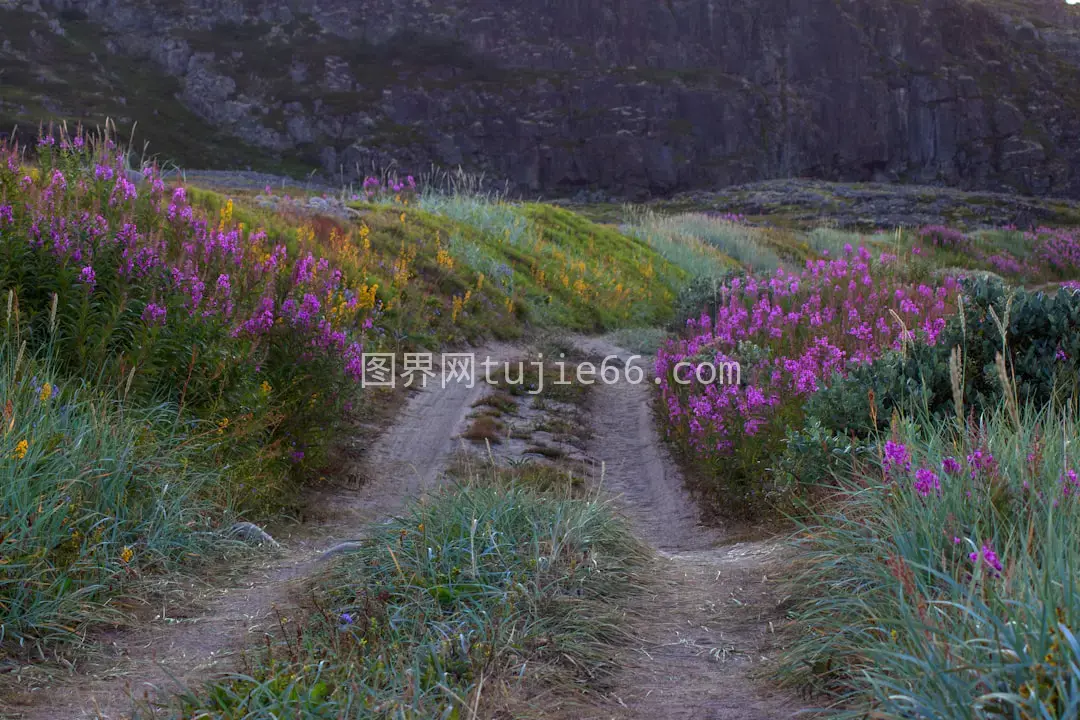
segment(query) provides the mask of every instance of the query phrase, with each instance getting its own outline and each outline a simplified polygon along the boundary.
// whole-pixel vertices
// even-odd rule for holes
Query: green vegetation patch
[[[528,703],[528,697],[554,684],[594,678],[608,671],[610,648],[626,640],[614,603],[629,593],[648,556],[606,504],[545,494],[523,485],[495,481],[448,489],[426,502],[413,504],[403,517],[382,528],[355,553],[346,555],[312,588],[311,609],[293,638],[249,655],[245,672],[179,700],[179,717],[204,712],[227,717],[333,718],[349,716],[465,718],[479,706],[488,715],[503,703]]]

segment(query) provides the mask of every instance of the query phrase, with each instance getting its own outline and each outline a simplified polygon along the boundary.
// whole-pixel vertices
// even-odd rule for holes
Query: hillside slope
[[[1054,0],[1031,2],[951,0],[625,0],[599,4],[565,0],[369,0],[302,0],[285,4],[269,0],[5,0],[0,3],[0,126],[52,117],[138,120],[157,150],[189,166],[284,163],[351,175],[393,162],[415,173],[434,163],[507,177],[520,191],[567,195],[593,190],[630,198],[792,176],[851,181],[893,180],[941,183],[972,189],[1080,197],[1080,44],[1077,9]]]

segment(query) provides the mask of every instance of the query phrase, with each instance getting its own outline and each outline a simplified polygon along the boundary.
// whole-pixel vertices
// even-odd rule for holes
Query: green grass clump
[[[672,338],[672,333],[662,328],[647,327],[643,328],[628,328],[617,330],[609,335],[609,339],[616,345],[630,351],[644,355],[653,355]]]
[[[938,424],[930,420],[898,423],[876,462],[863,463],[842,483],[839,497],[806,528],[802,548],[805,572],[796,584],[796,619],[802,631],[783,668],[787,681],[828,694],[856,718],[872,707],[875,718],[1075,718],[1080,708],[1080,641],[1080,535],[1080,492],[1075,451],[1080,434],[1075,418],[1059,409],[1017,414],[1003,410],[959,431],[955,419]]]
[[[428,191],[418,196],[416,205],[421,209],[434,215],[442,216],[475,228],[486,235],[496,238],[512,245],[521,245],[533,232],[532,225],[513,204],[502,201],[497,197],[490,197],[479,194],[449,193],[440,193]]]
[[[179,700],[179,716],[324,718],[350,717],[463,718],[488,699],[507,697],[501,690],[527,680],[530,687],[602,673],[612,645],[625,639],[611,601],[628,593],[647,556],[606,504],[543,494],[520,484],[480,482],[446,490],[424,503],[416,503],[399,519],[379,529],[360,551],[345,557],[312,588],[312,610],[292,639],[249,657],[246,671]]]
[[[141,409],[126,406],[108,396],[56,375],[50,364],[24,355],[25,348],[5,340],[0,346],[0,396],[4,402],[0,432],[0,472],[4,476],[0,505],[0,653],[21,654],[60,641],[74,641],[88,625],[120,617],[114,606],[147,572],[175,568],[190,555],[202,553],[215,537],[212,532],[225,517],[226,498],[210,499],[221,481],[219,473],[205,469],[204,455],[218,439],[214,428],[180,421],[175,407],[165,405]]]

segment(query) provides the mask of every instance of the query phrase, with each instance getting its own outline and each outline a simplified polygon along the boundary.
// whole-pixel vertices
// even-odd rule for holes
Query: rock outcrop
[[[1080,34],[1077,9],[1052,0],[381,0],[0,0],[0,54],[19,51],[20,37],[7,37],[5,16],[33,17],[44,24],[37,32],[99,37],[103,68],[126,62],[148,64],[169,79],[170,97],[207,124],[271,155],[303,157],[333,176],[351,176],[393,163],[414,174],[433,165],[454,166],[508,180],[524,194],[645,197],[777,178],[808,177],[841,181],[907,181],[992,191],[1080,197]]]

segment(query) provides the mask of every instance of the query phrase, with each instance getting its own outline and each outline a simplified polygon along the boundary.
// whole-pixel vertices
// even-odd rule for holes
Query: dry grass
[[[486,441],[495,444],[501,444],[505,430],[505,426],[495,418],[489,415],[481,415],[475,419],[467,431],[463,433],[462,437],[473,442],[481,443]]]

